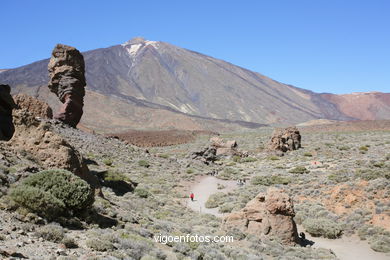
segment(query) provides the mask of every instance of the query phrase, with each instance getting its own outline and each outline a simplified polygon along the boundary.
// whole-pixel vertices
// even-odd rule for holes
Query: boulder
[[[218,137],[212,137],[210,140],[210,147],[212,147],[216,149],[216,155],[219,156],[237,156],[244,157],[248,156],[247,152],[239,151],[237,142],[235,140],[231,140],[225,141],[222,138]]]
[[[268,150],[275,151],[285,152],[295,150],[301,148],[301,136],[299,130],[295,127],[289,127],[287,128],[283,128],[275,129],[269,142],[268,146]]]
[[[12,110],[17,107],[10,93],[10,89],[11,90],[9,85],[0,85],[0,140],[6,141],[12,138],[14,131],[14,126],[12,120]]]
[[[284,244],[290,244],[299,243],[296,224],[293,219],[295,215],[292,199],[290,198],[288,194],[279,189],[270,188],[266,194],[262,193],[258,194],[255,198],[248,202],[246,206],[240,211],[231,213],[223,219],[223,225],[224,229],[231,229],[236,228],[245,233],[257,235],[261,238],[269,236],[277,238]]]
[[[25,94],[18,94],[14,96],[13,97],[13,98],[17,106],[17,107],[25,109],[33,116],[37,118],[47,119],[51,119],[53,118],[53,114],[52,110],[47,103],[44,102],[32,97]]]
[[[217,159],[216,152],[217,152],[216,148],[210,147],[206,147],[206,148],[198,152],[193,152],[191,155],[191,159],[196,159],[200,160],[207,165],[216,161]]]
[[[86,83],[85,76],[85,68],[84,59],[81,53],[76,48],[58,43],[53,50],[51,58],[48,65],[49,77],[50,78],[48,86],[51,92],[55,93],[63,104],[58,112],[54,117],[55,118],[73,127],[76,127],[82,117]]]

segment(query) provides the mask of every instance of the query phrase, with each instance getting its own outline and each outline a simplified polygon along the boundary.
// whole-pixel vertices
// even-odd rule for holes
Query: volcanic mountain
[[[82,125],[103,132],[123,131],[129,129],[162,129],[215,130],[236,129],[242,127],[257,127],[270,124],[275,125],[295,124],[317,119],[342,120],[367,119],[390,119],[390,93],[367,94],[369,98],[358,99],[353,95],[353,100],[347,95],[319,94],[275,81],[263,75],[208,56],[163,42],[151,41],[140,38],[134,38],[126,43],[83,53],[86,65],[87,90]],[[0,83],[11,85],[13,94],[22,92],[32,95],[48,102],[54,109],[58,106],[57,99],[47,89],[48,77],[47,68],[48,58],[22,67],[6,70],[0,70]],[[362,99],[364,106],[359,104]]]

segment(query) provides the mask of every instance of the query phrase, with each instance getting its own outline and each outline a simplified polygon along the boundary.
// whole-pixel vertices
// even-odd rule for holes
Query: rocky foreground
[[[193,142],[169,147],[139,148],[114,138],[83,132],[50,118],[50,114],[42,103],[37,103],[29,109],[23,109],[23,98],[18,98],[19,109],[13,111],[15,133],[10,141],[0,141],[0,178],[1,182],[0,253],[3,258],[58,259],[297,259],[333,259],[338,258],[330,250],[304,247],[294,230],[295,223],[302,225],[308,234],[334,239],[354,234],[368,241],[372,249],[385,254],[390,252],[390,177],[389,130],[354,132],[307,132],[300,141],[301,149],[288,151],[282,154],[270,152],[271,129],[264,129],[226,134],[210,141],[208,136],[198,136]],[[54,217],[42,214],[46,210],[36,211],[18,205],[11,197],[12,190],[25,182],[29,178],[44,170],[54,168],[65,169],[84,180],[96,191],[93,204],[82,210],[69,212],[65,211]],[[217,193],[210,197],[209,206],[231,215],[230,219],[238,222],[192,211],[186,207],[190,191],[186,188],[196,177],[211,173],[222,180],[246,180],[246,184],[226,194]],[[156,243],[153,237],[160,234],[233,235],[235,243]],[[206,149],[216,151],[209,154],[213,160],[208,161],[192,156]],[[280,188],[286,194],[279,198],[277,194],[264,196],[270,187]],[[262,225],[258,223],[270,223],[272,212],[280,215],[274,219],[278,225]],[[248,232],[247,222],[258,228],[259,232]],[[223,145],[224,153],[217,155],[217,149]],[[283,228],[291,232],[290,236],[284,237]],[[273,232],[264,232],[270,227]]]

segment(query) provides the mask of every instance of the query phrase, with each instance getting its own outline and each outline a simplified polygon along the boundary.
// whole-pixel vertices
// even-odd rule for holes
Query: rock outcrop
[[[32,97],[25,94],[18,94],[14,96],[13,97],[13,98],[18,108],[22,108],[27,110],[31,115],[37,118],[46,119],[52,119],[53,117],[53,112],[49,105],[46,103],[37,99]]]
[[[14,131],[14,126],[12,120],[12,110],[17,107],[16,106],[10,94],[10,90],[11,90],[9,85],[0,85],[0,140],[6,141],[10,139],[13,135]]]
[[[299,131],[298,128],[294,127],[287,127],[289,128],[285,128],[275,129],[268,145],[268,149],[272,151],[286,152],[289,151],[296,150],[300,148],[301,148],[301,136]]]
[[[210,146],[216,149],[216,155],[219,156],[237,156],[244,157],[248,156],[247,152],[238,150],[238,145],[236,141],[234,140],[224,141],[222,138],[218,137],[212,137],[210,140]]]
[[[56,168],[61,169],[66,169],[80,177],[89,183],[92,187],[96,188],[100,187],[98,179],[90,173],[88,168],[82,157],[77,150],[62,137],[51,129],[50,121],[41,121],[36,118],[36,114],[30,113],[29,108],[30,106],[22,102],[19,103],[19,108],[13,111],[13,119],[15,127],[15,132],[9,143],[14,151],[22,156],[26,156],[38,164],[44,169]],[[31,97],[33,104],[39,104],[41,108],[47,107],[47,104],[38,101]],[[43,110],[38,109],[35,112]]]
[[[198,152],[193,152],[191,155],[191,159],[195,159],[199,160],[208,165],[209,164],[214,162],[217,160],[217,156],[216,155],[217,151],[216,148],[212,147],[206,147],[206,148]]]
[[[82,117],[86,83],[85,76],[85,68],[84,59],[81,53],[75,48],[67,45],[57,44],[53,50],[51,58],[48,67],[50,80],[48,86],[51,91],[57,95],[63,104],[58,113],[53,117],[73,127],[76,127]]]
[[[285,244],[293,244],[299,242],[296,225],[293,219],[295,214],[292,200],[289,195],[278,189],[270,188],[266,194],[262,193],[258,194],[255,198],[248,202],[246,206],[239,212],[234,212],[225,217],[223,225],[225,229],[237,228],[243,232],[253,234],[261,237],[268,236],[272,236],[278,239]]]
[[[236,156],[243,157],[247,157],[249,152],[243,151],[239,151],[237,143],[235,140],[225,141],[218,137],[212,137],[210,140],[210,145],[202,150],[200,151],[194,152],[191,154],[191,158],[200,160],[206,164],[210,164],[210,163],[215,161],[219,158],[224,157]]]

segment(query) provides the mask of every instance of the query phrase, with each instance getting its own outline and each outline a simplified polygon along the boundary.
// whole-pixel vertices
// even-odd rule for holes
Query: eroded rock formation
[[[58,112],[54,117],[75,128],[82,116],[83,112],[83,101],[85,94],[85,87],[86,83],[85,76],[85,68],[84,59],[81,53],[76,48],[58,43],[53,50],[51,58],[48,67],[50,80],[48,86],[51,91],[57,95],[63,104]]]
[[[271,236],[275,237],[285,244],[293,244],[299,242],[296,225],[293,219],[295,214],[292,200],[289,195],[281,190],[273,188],[270,188],[266,194],[262,193],[258,194],[255,198],[248,202],[246,206],[239,212],[233,212],[224,218],[224,228],[227,229],[237,228],[243,232],[257,235],[260,237],[267,236]]]
[[[191,158],[199,160],[208,165],[209,164],[215,162],[217,159],[216,152],[217,152],[216,148],[210,147],[206,147],[206,148],[202,150],[197,152],[193,152],[191,155]]]
[[[9,85],[0,85],[0,140],[8,140],[13,136],[14,130],[14,126],[12,120],[12,111],[15,107],[16,109],[16,104],[14,102],[10,93],[10,89],[11,90]]]
[[[285,152],[295,150],[301,148],[301,136],[299,130],[295,127],[287,127],[289,128],[285,128],[275,129],[273,133],[270,141],[268,145],[268,149],[272,151],[276,151]]]
[[[245,151],[239,151],[237,142],[235,140],[231,140],[225,141],[222,138],[218,137],[212,137],[210,140],[210,146],[216,149],[216,155],[219,156],[236,156],[245,157],[249,154]]]
[[[33,116],[37,118],[48,119],[49,119],[53,118],[53,114],[52,110],[48,104],[44,102],[32,97],[25,94],[18,94],[14,96],[13,97],[13,98],[17,106],[17,107],[25,109]]]
[[[29,109],[31,104],[20,102],[18,109],[13,111],[13,119],[15,127],[15,132],[9,143],[14,151],[22,156],[27,156],[34,161],[44,169],[56,168],[68,170],[85,180],[92,186],[96,188],[100,187],[98,180],[95,176],[90,173],[87,166],[79,152],[62,137],[51,129],[50,122],[37,120],[35,112],[39,111],[42,116],[42,108],[49,107],[43,102],[41,102],[30,97],[31,103],[39,106],[35,106],[34,113],[30,113]]]

